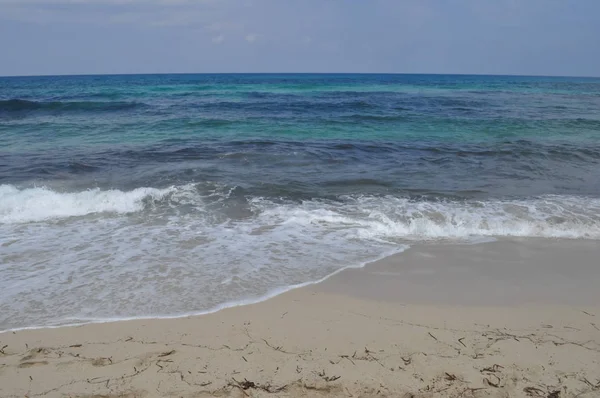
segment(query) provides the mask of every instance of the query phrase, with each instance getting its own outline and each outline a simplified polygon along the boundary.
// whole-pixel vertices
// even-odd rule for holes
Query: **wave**
[[[360,240],[375,240],[391,242],[402,240],[415,241],[436,239],[467,240],[473,237],[536,237],[578,239],[600,239],[600,199],[582,197],[549,195],[543,197],[519,200],[504,200],[492,199],[483,201],[467,200],[434,200],[371,196],[344,197],[342,202],[306,201],[300,205],[285,205],[261,204],[265,211],[280,222],[307,224],[325,224],[335,228],[348,228],[354,230],[353,237]],[[262,203],[264,198],[257,202]]]
[[[334,113],[341,113],[342,115],[350,110],[361,111],[365,111],[376,109],[378,105],[362,100],[335,100],[337,101],[313,99],[309,100],[297,99],[273,98],[274,94],[266,94],[260,97],[252,96],[243,101],[221,100],[191,102],[185,105],[187,109],[193,110],[200,109],[208,111],[221,112],[232,114],[239,112],[246,112],[254,116],[270,118],[275,117],[285,117],[305,115],[311,117],[318,115],[325,115],[330,116]],[[172,105],[173,108],[181,108],[181,105]]]
[[[0,304],[7,308],[0,316],[0,329],[130,318],[169,316],[203,312],[260,299],[309,281],[316,281],[350,265],[356,266],[404,249],[413,242],[440,241],[475,243],[506,237],[582,238],[600,241],[600,199],[572,196],[549,196],[509,200],[492,199],[480,200],[435,199],[369,195],[297,200],[253,195],[242,188],[213,183],[198,183],[161,189],[146,187],[128,191],[96,189],[76,192],[59,192],[46,187],[28,188],[0,184],[0,237],[0,260],[10,264],[2,278]],[[41,310],[35,313],[20,310],[34,300],[41,303]],[[89,289],[99,293],[91,297],[85,296]],[[24,283],[23,268],[29,270]]]
[[[0,223],[8,224],[13,223],[36,222],[48,220],[87,215],[97,213],[110,213],[125,214],[139,211],[143,209],[147,200],[158,200],[174,190],[172,189],[139,188],[126,192],[118,190],[101,190],[97,188],[79,192],[69,193],[57,192],[44,187],[21,189],[11,185],[0,185]]]
[[[135,102],[107,101],[33,101],[18,99],[11,99],[9,100],[0,100],[0,113],[17,113],[35,111],[62,112],[84,112],[113,111],[128,110],[143,106],[144,104]]]
[[[524,199],[488,199],[484,200],[420,197],[405,197],[369,195],[297,200],[261,197],[244,194],[244,190],[228,187],[214,189],[208,193],[196,183],[162,189],[144,187],[129,191],[92,189],[80,192],[62,193],[43,187],[20,189],[11,185],[0,185],[0,223],[9,224],[35,222],[101,213],[123,214],[169,208],[175,215],[188,214],[206,215],[212,211],[221,213],[211,215],[213,220],[232,222],[249,222],[259,228],[276,225],[299,225],[309,229],[313,225],[332,230],[347,230],[347,239],[393,241],[398,240],[467,239],[474,236],[572,238],[600,239],[600,199],[587,197],[556,195],[549,195]],[[218,206],[210,207],[210,201],[219,201]]]
[[[113,148],[92,156],[100,157],[108,164],[120,165],[130,161],[148,163],[170,161],[195,160],[201,157],[208,159],[219,159],[228,154],[236,154],[240,157],[253,156],[257,162],[264,162],[265,166],[270,166],[274,155],[283,161],[301,158],[310,158],[314,165],[324,162],[328,163],[333,159],[340,161],[361,162],[370,161],[374,165],[402,164],[402,167],[412,166],[417,167],[409,171],[424,171],[439,170],[439,164],[449,163],[454,168],[474,160],[489,163],[482,163],[494,177],[499,170],[518,173],[521,161],[528,165],[538,160],[537,170],[559,180],[563,169],[557,168],[558,161],[562,167],[569,164],[585,168],[600,162],[600,145],[592,143],[585,146],[565,143],[541,143],[524,140],[503,141],[488,143],[459,143],[436,140],[403,141],[397,142],[386,140],[373,141],[359,140],[293,140],[262,138],[264,139],[244,139],[237,137],[229,141],[188,139],[166,139],[154,145],[138,148]],[[280,172],[293,174],[297,178],[303,175],[304,169],[281,168]],[[228,123],[224,121],[207,121],[206,125],[222,123]],[[409,162],[425,162],[418,164]]]
[[[477,236],[502,237],[527,237],[600,239],[600,199],[570,196],[547,195],[538,198],[511,200],[490,199],[486,200],[418,200],[390,197],[381,198],[367,197],[355,199],[355,205],[368,212],[368,221],[362,222],[369,228],[358,235],[366,237],[373,235],[386,238],[429,239],[459,239]]]
[[[361,114],[355,113],[357,114],[353,114],[345,116],[341,116],[340,120],[344,121],[361,122],[390,122],[401,121],[408,120],[406,116],[402,114],[391,114],[386,115],[368,114]]]

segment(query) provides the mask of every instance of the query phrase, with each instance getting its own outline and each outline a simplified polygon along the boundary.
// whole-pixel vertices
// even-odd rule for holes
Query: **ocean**
[[[150,317],[172,317],[205,313],[229,306],[258,301],[296,286],[318,281],[342,269],[358,266],[404,250],[414,243],[474,244],[492,240],[521,237],[600,240],[600,78],[434,75],[268,74],[204,74],[200,75],[151,75],[28,77],[0,78],[0,330]]]

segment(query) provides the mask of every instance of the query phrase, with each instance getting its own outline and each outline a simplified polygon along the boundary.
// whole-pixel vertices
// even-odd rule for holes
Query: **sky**
[[[600,76],[600,0],[0,0],[0,75],[110,74],[133,73],[325,72],[330,73],[432,73]]]

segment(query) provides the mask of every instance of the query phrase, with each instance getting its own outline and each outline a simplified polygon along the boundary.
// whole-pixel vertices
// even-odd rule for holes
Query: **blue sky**
[[[600,76],[600,0],[253,0],[0,0],[0,75],[200,72],[338,72],[515,74]]]

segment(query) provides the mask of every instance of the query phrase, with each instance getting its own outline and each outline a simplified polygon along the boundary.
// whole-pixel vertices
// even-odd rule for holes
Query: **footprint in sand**
[[[20,360],[23,361],[29,361],[36,358],[41,357],[48,357],[51,352],[52,351],[46,348],[34,348],[29,351],[28,355],[27,355]]]

